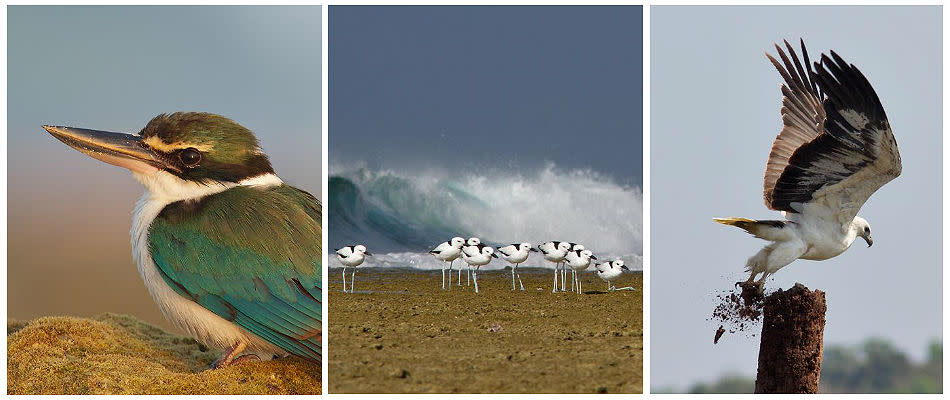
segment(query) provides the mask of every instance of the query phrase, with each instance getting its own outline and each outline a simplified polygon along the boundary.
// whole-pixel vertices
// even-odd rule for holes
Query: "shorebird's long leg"
[[[557,287],[558,287],[557,283],[558,271],[559,263],[555,263],[554,276],[554,280],[552,292],[553,293],[557,292]]]
[[[516,290],[515,283],[515,270],[516,266],[512,264],[511,268],[512,286],[512,291]]]
[[[578,275],[577,282],[578,287],[577,288],[577,293],[579,294],[583,294],[581,274],[576,274]]]
[[[461,286],[461,278],[462,272],[462,268],[460,265],[460,269],[458,271],[458,280],[457,282],[458,286]]]
[[[472,272],[473,279],[475,288],[475,293],[478,293],[477,274],[478,268],[476,267]]]
[[[211,364],[212,369],[217,369],[225,367],[231,364],[234,357],[244,351],[246,347],[246,343],[242,341],[235,344],[230,348],[225,350],[225,352],[216,360]]]
[[[354,269],[351,273],[351,280],[350,293],[354,293],[355,283],[355,278],[356,268],[354,268]]]
[[[471,265],[469,265],[467,269],[467,286],[471,286],[471,283],[473,271]]]
[[[346,268],[344,265],[342,273],[343,281],[343,293],[346,293],[346,284],[345,272]]]
[[[445,290],[445,273],[446,275],[445,261],[443,261],[441,268],[442,275],[441,280],[442,287],[440,288],[443,290]]]
[[[566,265],[562,265],[561,274],[561,290],[562,292],[566,292]]]
[[[520,272],[517,273],[518,278],[518,282],[520,286],[521,291],[523,291],[525,290],[521,279],[520,276]],[[518,265],[520,265],[521,264],[516,264],[515,266],[515,270],[517,269]]]
[[[451,290],[451,278],[453,274],[453,268],[454,260],[452,260],[449,265],[448,282],[448,290]]]

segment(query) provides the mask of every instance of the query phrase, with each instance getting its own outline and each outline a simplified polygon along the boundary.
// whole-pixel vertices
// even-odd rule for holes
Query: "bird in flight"
[[[746,270],[751,275],[742,285],[756,285],[760,292],[766,278],[797,259],[826,260],[843,253],[859,237],[865,240],[869,248],[873,243],[870,226],[867,220],[857,216],[859,210],[872,194],[888,182],[899,176],[902,168],[898,147],[880,99],[867,79],[854,65],[848,63],[833,50],[829,55],[822,54],[818,62],[811,63],[802,39],[801,43],[802,61],[787,40],[784,48],[775,46],[781,61],[770,55],[766,55],[786,82],[782,86],[783,102],[781,110],[783,127],[773,144],[764,176],[764,198],[767,208],[783,212],[785,220],[755,220],[743,218],[714,218],[715,222],[738,227],[759,238],[771,242],[747,260]],[[759,273],[762,278],[752,282]]]
[[[211,366],[215,368],[259,358],[259,354],[295,355],[314,363],[321,362],[322,292],[321,204],[315,197],[280,180],[251,131],[227,118],[215,114],[190,112],[157,115],[136,135],[57,126],[44,126],[45,130],[70,147],[99,160],[129,169],[146,188],[133,213],[132,237],[133,255],[146,286],[166,318],[203,344],[226,350]]]

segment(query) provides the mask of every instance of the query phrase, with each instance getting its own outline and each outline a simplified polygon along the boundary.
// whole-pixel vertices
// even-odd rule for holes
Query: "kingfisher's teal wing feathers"
[[[149,227],[149,243],[152,257],[166,282],[180,294],[191,299],[211,311],[295,355],[319,361],[321,352],[322,289],[321,274],[321,205],[312,195],[287,185],[270,187],[236,187],[191,203],[180,202],[169,204]]]

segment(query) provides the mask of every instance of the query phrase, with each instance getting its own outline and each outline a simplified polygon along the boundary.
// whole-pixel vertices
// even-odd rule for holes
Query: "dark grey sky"
[[[395,7],[330,6],[329,14],[329,153],[331,165],[346,165],[359,160],[374,168],[455,168],[495,166],[530,167],[552,161],[562,168],[591,168],[615,178],[621,183],[640,185],[642,181],[642,14],[640,6],[548,7],[487,6]]]

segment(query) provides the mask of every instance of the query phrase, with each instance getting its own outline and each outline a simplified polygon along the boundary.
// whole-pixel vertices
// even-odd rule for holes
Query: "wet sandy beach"
[[[632,286],[637,290],[604,293],[605,284],[590,272],[583,274],[585,294],[551,293],[553,271],[544,269],[520,269],[526,291],[511,292],[510,269],[479,273],[479,293],[475,295],[473,286],[458,286],[449,291],[440,290],[440,271],[360,269],[356,274],[356,294],[342,294],[341,269],[334,268],[329,271],[328,293],[329,325],[328,372],[329,393],[642,393],[642,273],[624,274],[617,287]]]

